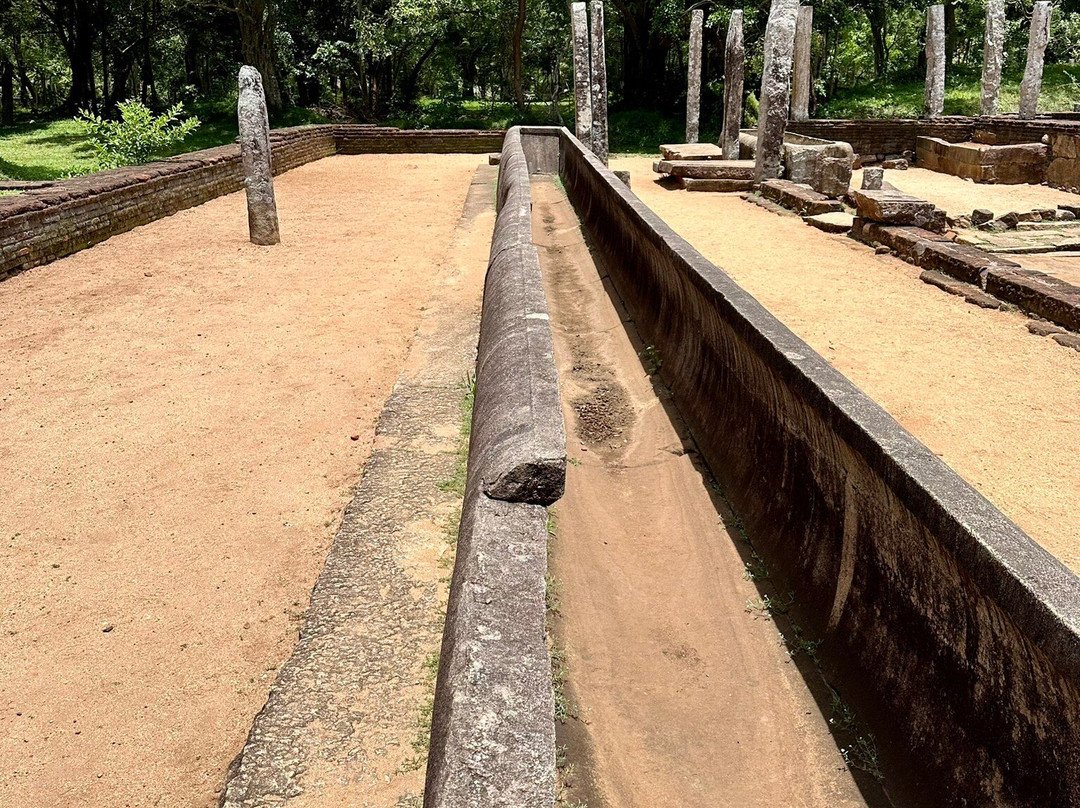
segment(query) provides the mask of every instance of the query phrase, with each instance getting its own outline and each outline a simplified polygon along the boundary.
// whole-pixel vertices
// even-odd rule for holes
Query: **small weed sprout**
[[[769,579],[769,573],[767,567],[761,559],[755,555],[751,560],[744,563],[744,579],[750,581],[760,581]]]
[[[785,597],[773,597],[767,594],[758,599],[747,599],[745,608],[748,613],[775,614],[787,614],[795,601],[794,593],[789,592]]]
[[[788,650],[789,656],[793,658],[797,657],[800,653],[805,655],[816,663],[819,661],[818,650],[823,642],[823,639],[810,640],[805,637],[802,627],[798,625],[794,625],[792,629],[792,637],[783,637],[783,640]]]
[[[658,349],[653,345],[648,345],[643,349],[639,355],[645,367],[646,373],[650,375],[654,375],[660,372],[663,362]]]
[[[858,735],[851,744],[842,748],[841,753],[845,762],[851,767],[866,772],[878,782],[884,781],[884,774],[880,769],[875,737],[871,734]]]
[[[843,701],[838,694],[833,693],[831,703],[831,716],[829,719],[829,724],[835,731],[842,732],[849,732],[853,731],[856,725],[856,718],[853,712]]]

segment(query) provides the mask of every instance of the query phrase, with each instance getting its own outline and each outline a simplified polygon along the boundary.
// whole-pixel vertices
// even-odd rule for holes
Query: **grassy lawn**
[[[15,180],[47,180],[74,174],[83,174],[94,170],[94,153],[80,125],[70,117],[50,120],[21,123],[11,127],[0,127],[0,178]],[[231,143],[238,136],[234,101],[198,105],[193,111],[202,121],[200,127],[181,144],[159,155],[163,157]],[[319,122],[318,116],[305,109],[293,109],[274,120],[272,125],[277,127]]]
[[[921,76],[898,79],[881,79],[851,90],[841,92],[817,111],[814,117],[825,118],[908,118],[921,116],[923,108],[924,81]],[[1039,106],[1039,112],[1072,111],[1074,103],[1080,103],[1080,65],[1049,65],[1045,67]],[[979,70],[955,68],[947,77],[944,110],[945,115],[978,115],[980,110],[981,76]],[[1014,72],[1003,77],[999,105],[1001,113],[1016,113],[1019,105],[1019,86],[1023,72]]]

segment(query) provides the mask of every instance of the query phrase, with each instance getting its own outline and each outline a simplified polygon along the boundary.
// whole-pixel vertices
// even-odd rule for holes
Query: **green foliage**
[[[183,105],[180,101],[158,116],[141,101],[130,99],[118,105],[120,116],[117,120],[109,120],[86,110],[81,110],[77,119],[83,126],[96,155],[96,166],[100,169],[145,163],[164,150],[182,142],[200,126],[198,117],[181,118]]]

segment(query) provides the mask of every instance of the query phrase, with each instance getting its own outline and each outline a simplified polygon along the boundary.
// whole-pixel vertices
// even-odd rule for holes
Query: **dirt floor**
[[[533,182],[534,231],[548,292],[571,459],[565,497],[556,504],[552,564],[560,605],[556,631],[566,648],[575,719],[559,730],[576,773],[570,775],[569,805],[583,800],[592,808],[809,806],[852,807],[866,804],[838,749],[810,688],[821,679],[812,668],[807,679],[778,637],[778,627],[768,615],[747,607],[763,594],[745,575],[746,548],[699,466],[697,454],[662,385],[653,384],[590,255],[569,202],[554,181],[538,179]]]
[[[913,167],[906,170],[886,169],[883,178],[899,190],[919,198],[932,202],[953,217],[971,213],[974,209],[985,208],[999,216],[1011,211],[1023,212],[1041,208],[1056,208],[1058,204],[1080,205],[1080,196],[1045,185],[1013,185],[979,184],[948,174]],[[859,170],[853,173],[851,185],[855,188],[861,187],[863,173]]]
[[[1025,268],[1043,272],[1080,287],[1080,251],[1059,251],[1050,253],[1009,255],[1008,258],[1020,264]]]
[[[1080,511],[1074,506],[1080,486],[1080,454],[1076,451],[1080,412],[1080,353],[1027,332],[1027,318],[1018,312],[983,310],[920,281],[918,269],[894,257],[876,255],[865,245],[806,226],[797,216],[779,216],[729,194],[692,193],[660,187],[647,158],[613,159],[612,168],[630,170],[634,192],[694,246],[731,276],[1039,542],[1074,570],[1080,572]]]
[[[276,180],[284,244],[266,249],[248,244],[243,194],[233,194],[144,227],[0,284],[0,487],[0,591],[5,592],[0,632],[0,804],[14,808],[53,806],[211,806],[276,673],[295,643],[297,626],[342,511],[371,451],[374,422],[395,381],[459,216],[477,156],[374,156],[334,157],[293,170]]]

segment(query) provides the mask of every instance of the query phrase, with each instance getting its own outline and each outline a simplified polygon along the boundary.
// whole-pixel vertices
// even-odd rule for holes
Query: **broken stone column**
[[[272,159],[267,108],[261,75],[255,67],[244,65],[239,72],[238,119],[240,144],[246,194],[250,241],[258,245],[272,245],[280,242],[278,218],[273,184]]]
[[[783,166],[783,142],[789,110],[795,33],[799,5],[797,0],[772,0],[764,41],[764,57],[757,129],[756,161],[754,178],[756,183],[779,177]]]
[[[791,112],[792,121],[806,121],[809,117],[809,107],[811,83],[811,54],[813,11],[812,6],[801,6],[798,11],[795,35],[794,54],[793,92]]]
[[[884,176],[884,169],[880,167],[864,167],[861,186],[862,190],[881,190]]]
[[[606,52],[603,5],[602,0],[591,0],[591,85],[592,121],[592,150],[604,165],[608,165],[608,119],[607,115],[608,99],[606,64]]]
[[[740,159],[739,135],[742,119],[744,72],[743,11],[739,9],[732,11],[727,32],[725,51],[725,72],[724,85],[725,89],[723,130],[720,143],[724,159],[731,160]]]
[[[702,34],[704,14],[703,10],[697,9],[691,13],[691,22],[688,55],[688,77],[686,139],[686,143],[697,143],[699,139],[702,45]]]
[[[943,113],[945,81],[945,42],[944,5],[933,5],[928,7],[925,33],[926,77],[924,103],[926,117],[940,117]]]
[[[1019,117],[1029,119],[1035,117],[1041,87],[1045,50],[1049,40],[1052,5],[1048,0],[1039,0],[1034,5],[1030,27],[1030,31],[1025,72],[1020,87]]]
[[[575,115],[575,134],[583,144],[591,149],[592,133],[591,80],[588,22],[585,2],[572,2],[571,7],[571,14],[573,45]]]
[[[1000,86],[1004,57],[1005,17],[1005,7],[1004,0],[987,0],[984,47],[984,62],[982,74],[981,97],[981,116],[997,115]]]

